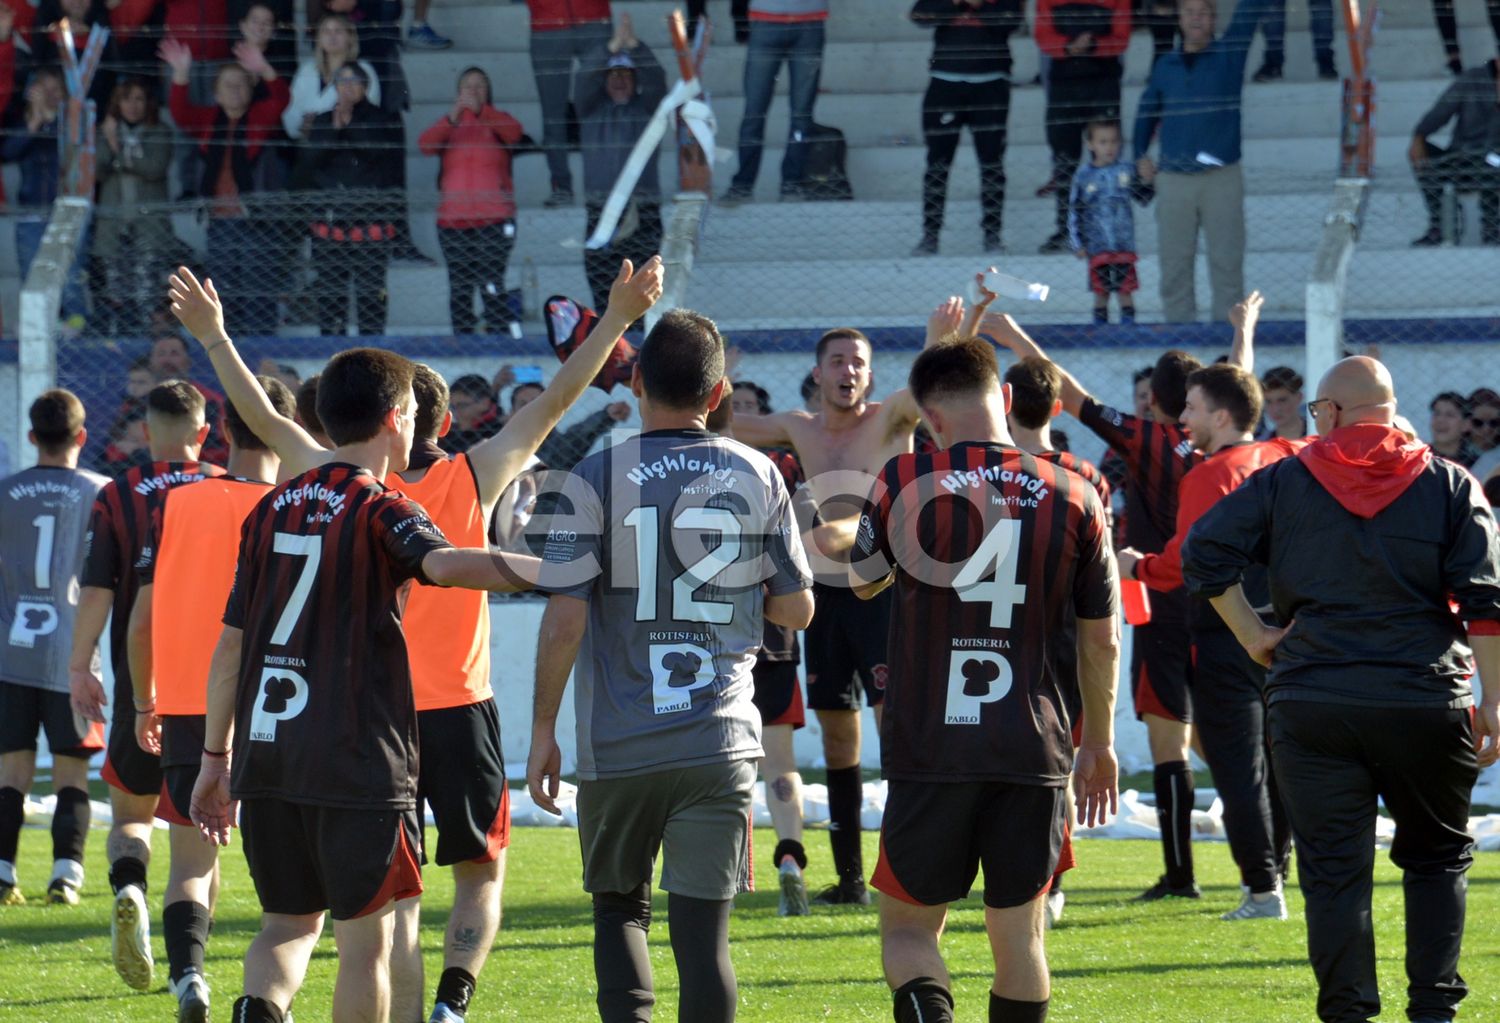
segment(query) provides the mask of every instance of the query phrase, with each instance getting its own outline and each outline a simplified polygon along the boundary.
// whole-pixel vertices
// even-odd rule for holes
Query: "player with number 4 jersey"
[[[924,350],[912,367],[909,386],[942,450],[897,456],[883,468],[860,519],[850,571],[857,595],[867,599],[894,582],[889,675],[882,729],[882,767],[889,787],[874,885],[880,892],[883,954],[898,1023],[953,1021],[953,1004],[937,943],[949,903],[965,898],[982,864],[986,921],[997,962],[988,1018],[994,1023],[1041,1023],[1051,988],[1042,948],[1043,896],[1059,860],[1068,819],[1066,782],[1075,765],[1069,707],[1085,707],[1083,743],[1076,760],[1078,803],[1083,818],[1093,824],[1116,800],[1112,729],[1118,651],[1114,623],[1118,588],[1105,511],[1096,489],[1080,475],[1014,447],[1006,422],[1011,387],[1001,384],[992,348],[971,339]],[[1055,642],[1068,615],[1078,616],[1078,670],[1069,672]]]

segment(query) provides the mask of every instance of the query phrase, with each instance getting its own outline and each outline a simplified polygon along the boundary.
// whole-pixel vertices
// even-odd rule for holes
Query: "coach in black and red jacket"
[[[1273,762],[1295,836],[1308,925],[1310,959],[1319,983],[1318,1016],[1328,1023],[1367,1021],[1380,1013],[1370,907],[1378,797],[1397,823],[1391,858],[1404,872],[1409,1018],[1415,1023],[1450,1020],[1468,989],[1458,970],[1472,842],[1466,826],[1477,769],[1496,761],[1500,700],[1500,547],[1494,519],[1475,479],[1396,429],[1392,377],[1376,360],[1355,357],[1339,363],[1324,377],[1312,406],[1320,440],[1251,477],[1199,520],[1183,549],[1183,575],[1192,593],[1209,598],[1251,656],[1269,667],[1266,684]],[[1268,566],[1272,605],[1285,630],[1263,625],[1237,583],[1246,567],[1258,563]],[[1484,697],[1476,708],[1469,679],[1477,667]]]

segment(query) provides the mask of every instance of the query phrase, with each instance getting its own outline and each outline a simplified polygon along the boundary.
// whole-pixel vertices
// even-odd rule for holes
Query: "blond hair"
[[[357,61],[359,56],[359,43],[357,30],[354,24],[347,16],[337,13],[330,13],[323,16],[319,21],[317,35],[321,36],[321,31],[324,25],[330,22],[337,22],[345,28],[349,44],[346,53],[336,58],[331,57],[315,42],[315,60],[321,81],[328,82],[332,80],[335,72],[345,64]]]

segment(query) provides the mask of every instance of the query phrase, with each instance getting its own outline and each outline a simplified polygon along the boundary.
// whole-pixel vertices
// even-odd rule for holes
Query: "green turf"
[[[1138,906],[1127,901],[1159,873],[1154,842],[1080,842],[1081,869],[1069,877],[1066,919],[1047,941],[1055,983],[1050,1020],[1196,1023],[1200,1021],[1312,1021],[1313,981],[1305,957],[1300,898],[1293,892],[1291,921],[1224,924],[1214,918],[1237,901],[1226,845],[1196,845],[1204,901]],[[590,907],[580,888],[576,835],[568,830],[517,829],[505,895],[506,920],[471,1008],[470,1020],[584,1021],[593,1020]],[[774,889],[742,897],[732,924],[733,955],[740,982],[740,1020],[776,1023],[890,1019],[890,1003],[881,976],[873,910],[826,910],[804,919],[778,919]],[[102,833],[95,830],[88,849],[88,884],[80,907],[0,907],[0,1021],[163,1021],[175,1017],[166,995],[161,936],[152,934],[160,971],[157,991],[141,995],[123,987],[108,961],[108,905]],[[1460,1019],[1500,1020],[1500,855],[1484,854],[1471,874],[1469,929],[1462,970],[1474,989]],[[241,959],[259,914],[237,845],[229,850],[208,967],[221,1021],[239,987]],[[961,1020],[983,1020],[991,967],[977,899],[953,914],[944,943]],[[1375,906],[1387,1021],[1404,1020],[1400,876],[1380,855]],[[299,1023],[327,1020],[336,960],[331,938],[324,937],[295,1008]],[[430,986],[440,966],[437,952],[452,886],[446,872],[431,869],[423,923]],[[23,833],[19,869],[23,891],[40,897],[51,867],[47,832],[30,828]],[[661,1021],[676,1019],[676,985],[665,925],[651,933]],[[821,882],[830,875],[827,841],[812,832],[810,879]],[[775,836],[757,831],[757,855],[763,871]],[[151,869],[153,892],[161,891],[167,862],[160,854]],[[866,835],[867,864],[874,865],[874,835]]]

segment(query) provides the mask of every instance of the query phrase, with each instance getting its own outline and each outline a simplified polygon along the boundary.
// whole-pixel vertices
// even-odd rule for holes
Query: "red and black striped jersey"
[[[415,804],[417,760],[416,713],[401,615],[410,581],[427,582],[420,566],[428,554],[451,546],[420,505],[389,489],[366,468],[330,462],[280,485],[264,497],[243,524],[235,582],[224,613],[223,624],[243,630],[231,783],[236,798],[272,797],[300,803],[349,808],[411,808]]]
[[[1111,529],[1113,525],[1112,504],[1112,489],[1109,481],[1094,464],[1070,452],[1054,450],[1040,453],[1036,456],[1061,466],[1081,476],[1092,485],[1098,493],[1106,513],[1106,523]]]
[[[775,624],[767,620],[764,627],[764,642],[757,656],[758,662],[801,662],[801,653],[797,630]],[[761,449],[781,474],[790,494],[804,481],[803,470],[794,452],[786,448]]]
[[[1108,618],[1116,612],[1118,587],[1103,508],[1096,489],[1075,473],[1006,444],[968,442],[931,454],[902,454],[886,464],[867,502],[857,533],[854,570],[864,579],[880,578],[894,567],[896,601],[891,620],[882,740],[883,769],[886,778],[933,781],[993,780],[1052,786],[1065,785],[1073,760],[1070,707],[1078,706],[1076,673],[1061,668],[1058,634],[1065,617]]]
[[[1079,419],[1124,459],[1127,471],[1126,504],[1126,544],[1144,553],[1159,553],[1175,531],[1179,483],[1183,476],[1202,459],[1202,455],[1193,449],[1183,429],[1174,423],[1169,425],[1119,412],[1090,398],[1085,398]]]
[[[141,582],[140,569],[152,560],[151,537],[157,533],[168,493],[174,488],[224,474],[220,467],[199,461],[159,461],[131,468],[101,489],[95,499],[85,541],[84,567],[79,584],[113,590],[114,597],[110,636],[111,659],[117,694],[131,692],[127,647],[128,622]],[[133,707],[117,699],[113,713],[134,719]]]

